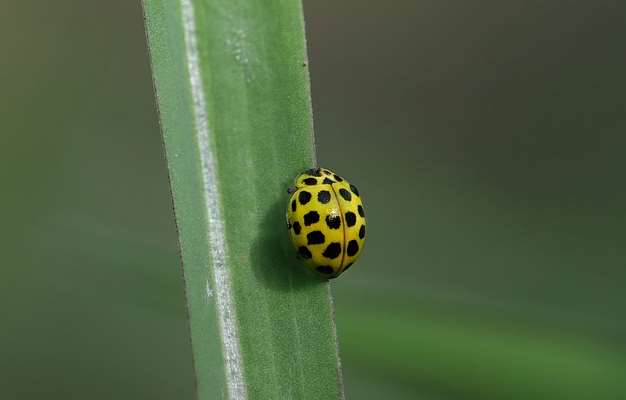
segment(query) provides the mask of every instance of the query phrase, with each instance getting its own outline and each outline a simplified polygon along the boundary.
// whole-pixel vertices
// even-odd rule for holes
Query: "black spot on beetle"
[[[337,242],[333,242],[328,245],[323,253],[323,256],[330,259],[334,259],[341,255],[341,244]]]
[[[317,179],[311,177],[303,180],[303,182],[307,185],[312,186],[317,185],[318,182]]]
[[[366,230],[365,227],[365,225],[362,225],[359,230],[359,237],[360,239],[364,239]]]
[[[292,226],[295,234],[297,235],[300,234],[301,230],[301,226],[299,222],[297,221],[295,221]]]
[[[325,190],[323,190],[319,192],[317,197],[318,201],[322,204],[327,204],[330,200],[331,196],[329,191]]]
[[[360,196],[359,193],[358,189],[354,185],[350,184],[350,189],[356,196]]]
[[[341,177],[335,174],[333,174],[333,176],[337,182],[341,182],[344,180]]]
[[[324,184],[331,184],[336,182],[328,178],[324,178],[323,183]]]
[[[299,255],[304,258],[306,259],[310,259],[312,256],[311,252],[309,250],[306,246],[300,246],[298,249]]]
[[[295,198],[294,200],[292,200],[291,206],[292,212],[295,212],[297,207]]]
[[[326,216],[326,222],[327,226],[331,229],[337,229],[340,227],[341,223],[341,218],[336,214],[330,214]]]
[[[357,241],[355,240],[351,240],[348,244],[346,253],[347,253],[348,256],[354,256],[359,251],[359,247]]]
[[[340,195],[347,201],[351,201],[351,197],[352,197],[350,192],[343,188],[342,187],[339,191]]]
[[[359,204],[357,208],[358,212],[361,217],[365,217],[364,210],[362,206],[362,205]]]
[[[305,171],[306,173],[312,176],[320,177],[322,176],[321,172],[321,168],[312,168]]]
[[[324,243],[325,239],[325,238],[324,234],[320,231],[313,231],[307,234],[307,242],[309,245],[322,244]]]
[[[304,215],[304,224],[305,226],[309,226],[319,221],[321,219],[320,218],[319,214],[315,211],[311,211]]]
[[[350,211],[345,213],[345,220],[348,227],[351,227],[355,225],[356,221],[356,216],[352,211],[351,213]]]
[[[332,267],[328,266],[319,266],[315,269],[319,272],[325,274],[332,274],[334,273],[334,269]]]
[[[303,190],[303,191],[300,192],[298,196],[298,199],[301,205],[305,205],[306,204],[310,201],[311,197],[311,193],[308,192]],[[295,207],[294,210],[295,212]]]

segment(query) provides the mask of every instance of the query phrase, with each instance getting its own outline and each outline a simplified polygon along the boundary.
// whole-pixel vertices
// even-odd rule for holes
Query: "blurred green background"
[[[333,283],[347,397],[353,399],[626,399],[626,331],[624,282],[626,278],[626,158],[626,46],[623,2],[526,1],[522,2],[395,1],[374,3],[305,1],[319,163],[349,177],[364,195],[368,217],[368,244],[358,265]],[[10,0],[0,3],[0,242],[0,399],[193,399],[194,384],[175,231],[139,3],[119,0],[39,2]]]

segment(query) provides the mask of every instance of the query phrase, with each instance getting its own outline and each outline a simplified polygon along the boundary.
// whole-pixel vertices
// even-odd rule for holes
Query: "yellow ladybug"
[[[287,226],[291,240],[297,250],[299,257],[305,260],[308,267],[328,278],[335,278],[350,267],[358,258],[363,248],[366,230],[364,211],[359,192],[356,187],[330,170],[319,168],[305,170],[295,178],[295,187],[288,189],[290,197],[287,207]]]

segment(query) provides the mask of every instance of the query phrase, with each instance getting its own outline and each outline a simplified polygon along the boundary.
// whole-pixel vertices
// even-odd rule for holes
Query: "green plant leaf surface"
[[[298,172],[315,164],[309,85],[301,3],[297,1],[273,0],[144,0],[144,10],[154,78],[178,227],[199,399],[335,399],[343,396],[330,290],[327,282],[305,271],[296,260],[285,230],[284,211],[287,187]]]

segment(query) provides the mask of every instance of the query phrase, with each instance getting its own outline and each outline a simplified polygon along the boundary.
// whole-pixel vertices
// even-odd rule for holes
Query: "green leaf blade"
[[[285,190],[296,173],[314,164],[310,100],[301,4],[293,1],[238,1],[146,0],[144,4],[151,56],[180,238],[199,398],[293,398],[330,399],[343,397],[329,284],[305,272],[294,258],[284,227]]]

